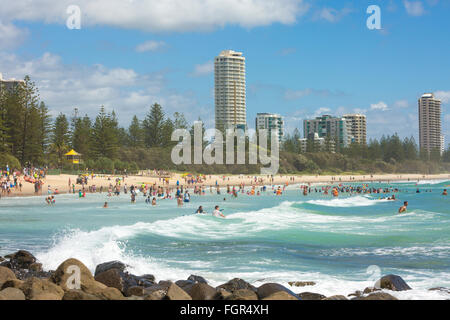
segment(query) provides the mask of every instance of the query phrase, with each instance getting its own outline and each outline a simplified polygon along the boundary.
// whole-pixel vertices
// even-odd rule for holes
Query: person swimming
[[[221,211],[219,208],[220,207],[216,205],[215,208],[215,210],[213,212],[213,216],[216,217],[221,218],[225,218],[225,216]]]
[[[204,214],[207,212],[204,211],[202,206],[199,206],[199,207],[196,212],[196,214]]]
[[[408,204],[408,203],[409,202],[405,201],[403,206],[399,208],[398,213],[401,213],[406,212]]]
[[[105,202],[103,206],[103,208],[108,208],[108,202]]]
[[[447,196],[448,195],[447,190],[448,189],[444,189],[443,193],[442,194],[442,195]]]

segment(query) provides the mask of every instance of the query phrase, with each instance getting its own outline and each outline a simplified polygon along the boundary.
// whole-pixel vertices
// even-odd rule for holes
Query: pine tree
[[[118,123],[114,111],[110,114],[106,114],[104,107],[102,106],[93,126],[93,135],[92,146],[95,158],[105,157],[114,160],[117,156],[119,148]]]
[[[144,134],[143,129],[141,123],[137,117],[136,114],[133,118],[131,123],[128,129],[129,141],[129,145],[134,148],[138,147],[142,147],[144,139],[143,138]]]
[[[144,135],[144,142],[147,147],[158,147],[163,145],[163,142],[161,133],[163,128],[165,115],[162,108],[159,104],[155,103],[151,107],[143,123]]]
[[[56,153],[59,167],[61,168],[63,163],[64,155],[68,150],[69,148],[70,137],[69,132],[69,124],[66,116],[61,112],[55,120],[53,127],[52,143],[51,147],[52,151]]]

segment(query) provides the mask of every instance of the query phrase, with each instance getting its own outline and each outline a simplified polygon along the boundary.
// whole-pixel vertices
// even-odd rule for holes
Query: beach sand
[[[274,176],[274,180],[273,184],[277,185],[310,183],[315,184],[319,183],[334,184],[349,182],[408,181],[441,180],[450,180],[450,173],[444,174],[427,175],[419,174],[386,174],[364,175],[343,175],[327,176],[280,175]],[[215,186],[216,182],[220,186],[239,185],[243,182],[245,186],[258,185],[271,185],[270,177],[257,175],[206,175],[204,181],[195,185],[202,186]],[[72,185],[76,182],[77,176],[62,174],[60,175],[48,175],[43,181],[43,185],[41,190],[38,194],[46,195],[49,185],[53,191],[57,188],[59,193],[68,193],[72,189],[69,185],[69,178]],[[124,182],[127,186],[143,184],[163,186],[163,179],[154,176],[137,175],[133,176],[126,176]],[[115,185],[116,178],[124,176],[118,175],[101,175],[93,178],[89,177],[88,184],[86,188],[95,184],[97,192],[102,185],[106,192],[110,184]],[[21,191],[17,190],[13,190],[9,196],[30,196],[37,195],[34,191],[34,185],[24,181],[21,176],[20,180],[23,186]],[[169,186],[176,186],[177,180],[181,185],[188,186],[181,174],[173,173],[169,180]],[[75,188],[76,192],[81,189],[81,185],[76,184]],[[258,180],[263,179],[262,183],[254,182],[255,176]],[[294,181],[290,180],[294,177]]]

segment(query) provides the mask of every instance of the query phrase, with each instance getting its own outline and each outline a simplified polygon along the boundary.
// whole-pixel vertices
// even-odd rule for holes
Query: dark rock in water
[[[11,269],[29,269],[31,264],[32,265],[36,262],[36,258],[29,252],[24,250],[19,250],[19,251],[13,254],[7,256],[10,260],[11,265]]]
[[[207,282],[203,277],[195,275],[190,275],[187,280],[193,281],[195,283],[202,283],[207,284]]]
[[[341,295],[335,295],[333,296],[332,296],[322,299],[323,300],[348,300],[345,296]]]
[[[119,261],[109,261],[111,262],[107,262],[97,265],[95,271],[94,276],[96,276],[96,275],[107,271],[111,269],[118,269],[118,270],[123,272],[126,268],[128,266]]]
[[[391,295],[387,293],[383,292],[375,292],[377,293],[373,293],[367,296],[355,297],[357,298],[351,299],[354,300],[398,300],[398,299]]]
[[[245,289],[240,289],[235,291],[224,300],[235,300],[233,301],[240,300],[258,300],[258,296],[257,295],[253,290]]]
[[[304,282],[289,282],[287,283],[291,286],[300,287],[308,286],[312,286],[316,285],[316,283],[311,281],[308,281]]]
[[[97,274],[96,273],[95,280],[109,287],[113,287],[117,289],[122,292],[126,291],[125,290],[125,281],[123,277],[123,274],[119,269],[113,268]]]
[[[192,286],[196,283],[190,280],[179,280],[174,283],[177,285],[185,291],[188,292],[192,287]]]
[[[297,295],[303,300],[321,300],[327,297],[321,294],[308,292],[304,292]]]
[[[0,300],[25,300],[25,296],[23,292],[20,290],[16,288],[7,288],[1,291],[0,292]]]
[[[217,298],[218,294],[216,289],[212,287],[205,283],[196,283],[186,289],[182,288],[185,291],[191,296],[192,300],[214,300]]]
[[[382,290],[374,287],[368,287],[364,289],[363,294],[367,294],[375,292]]]
[[[410,288],[405,281],[399,276],[390,274],[390,275],[383,276],[379,281],[379,287],[382,289],[387,289],[393,291],[400,291],[411,290],[411,286]]]
[[[359,297],[363,295],[363,293],[361,291],[357,290],[356,292],[346,295],[349,297]]]
[[[434,288],[430,288],[429,291],[440,291],[450,294],[450,288],[440,287],[436,287]]]
[[[146,274],[136,277],[143,281],[145,280],[146,281],[153,283],[155,283],[155,276],[151,274]]]
[[[259,287],[257,290],[258,298],[263,299],[277,292],[285,292],[289,294],[298,299],[299,299],[298,295],[293,292],[287,288],[279,284],[275,283],[268,283]]]
[[[216,288],[222,288],[232,293],[235,291],[242,289],[248,289],[254,291],[256,294],[257,290],[258,289],[247,282],[243,280],[238,278],[234,278],[226,283],[219,286]]]

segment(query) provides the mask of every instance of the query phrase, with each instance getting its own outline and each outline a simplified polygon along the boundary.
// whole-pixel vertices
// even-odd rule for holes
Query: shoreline
[[[216,182],[218,187],[237,186],[243,184],[247,187],[252,186],[272,185],[326,184],[333,185],[343,183],[348,183],[363,182],[367,183],[417,182],[431,180],[450,180],[450,173],[428,175],[418,174],[386,174],[364,175],[318,175],[314,176],[310,175],[278,175],[273,177],[273,182],[267,176],[255,175],[206,175],[203,181],[192,184],[187,184],[181,174],[177,173],[170,176],[168,184],[164,182],[165,178],[161,178],[141,175],[125,176],[125,180],[121,185],[127,184],[127,186],[143,184],[161,186],[167,188],[176,188],[179,180],[179,185],[189,189],[199,186],[216,188]],[[62,175],[48,175],[43,181],[41,189],[38,193],[34,193],[34,185],[30,183],[23,181],[23,177],[20,178],[22,183],[22,191],[13,189],[10,194],[6,194],[2,193],[0,198],[7,198],[36,196],[55,195],[54,190],[58,190],[58,194],[71,194],[72,187],[69,187],[69,178],[72,183],[76,182],[77,175],[60,174]],[[108,192],[109,185],[115,185],[115,179],[124,177],[120,175],[106,175],[104,176],[95,176],[92,180],[89,176],[88,184],[84,186],[88,189],[91,186],[95,185],[98,193],[101,186],[104,192]],[[75,184],[75,193],[83,187],[79,184]],[[47,191],[50,185],[52,192]]]

